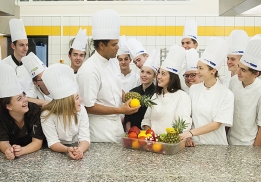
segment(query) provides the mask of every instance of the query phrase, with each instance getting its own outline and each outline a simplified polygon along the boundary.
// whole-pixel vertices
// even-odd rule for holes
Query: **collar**
[[[97,51],[95,51],[94,55],[97,59],[98,58],[99,61],[101,62],[102,66],[107,66],[109,64],[109,60],[108,60],[100,55]]]
[[[17,66],[22,66],[23,64],[23,63],[18,61],[15,57],[13,53],[11,56],[14,62]]]
[[[254,82],[249,85],[248,85],[245,87],[243,87],[243,83],[241,82],[242,83],[242,87],[246,89],[251,89],[255,87],[258,83],[260,81],[259,78],[256,77],[254,81]]]

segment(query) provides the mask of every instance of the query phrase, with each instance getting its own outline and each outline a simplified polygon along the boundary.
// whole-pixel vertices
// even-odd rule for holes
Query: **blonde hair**
[[[76,112],[74,95],[72,95],[65,98],[54,100],[53,100],[42,108],[41,111],[42,114],[45,111],[49,111],[47,115],[41,116],[44,120],[48,119],[52,114],[55,114],[58,122],[58,119],[61,114],[62,116],[64,127],[65,128],[67,127],[65,126],[70,126],[71,122],[71,118],[74,117],[75,124],[77,125],[78,123],[77,112]]]

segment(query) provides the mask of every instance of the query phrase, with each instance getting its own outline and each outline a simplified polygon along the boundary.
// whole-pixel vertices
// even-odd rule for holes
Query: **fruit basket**
[[[173,144],[160,142],[144,140],[142,140],[134,138],[123,137],[121,141],[123,147],[138,150],[152,152],[171,155],[178,153],[180,150],[184,149],[186,140],[183,140],[178,143]]]

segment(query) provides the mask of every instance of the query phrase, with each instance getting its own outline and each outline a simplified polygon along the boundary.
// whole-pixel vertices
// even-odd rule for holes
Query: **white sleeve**
[[[30,84],[30,88],[29,89],[26,93],[26,96],[32,98],[37,98],[37,95],[35,91],[35,85],[34,84]]]
[[[46,111],[41,114],[41,122],[41,123],[44,135],[45,135],[48,145],[49,149],[50,147],[51,146],[56,143],[60,143],[60,142],[57,131],[56,126],[54,122],[56,119],[55,115],[52,115],[47,119],[46,120],[42,118],[42,116],[46,115],[49,113]]]
[[[151,113],[153,112],[152,109],[154,108],[148,107],[145,114],[143,119],[141,123],[141,128],[144,129],[144,127],[142,126],[146,125],[151,127]],[[151,99],[153,100],[156,96],[155,95],[157,94],[154,94]]]
[[[79,135],[78,133],[79,142],[84,141],[88,141],[90,144],[90,135],[89,124],[89,120],[86,109],[85,108],[82,104],[81,107],[80,115],[81,115],[79,119],[80,119],[79,122]]]
[[[257,107],[257,111],[256,122],[258,126],[261,126],[261,98],[260,96]]]

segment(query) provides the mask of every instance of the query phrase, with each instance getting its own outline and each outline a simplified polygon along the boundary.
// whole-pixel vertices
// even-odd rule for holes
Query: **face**
[[[147,59],[149,57],[147,56],[149,55],[140,54],[142,55],[137,56],[133,61],[134,65],[135,64],[140,70]]]
[[[50,94],[42,79],[42,76],[43,72],[41,72],[41,73],[37,75],[37,80],[33,82],[34,84],[35,85],[39,87],[40,87],[41,91],[46,95],[49,95]]]
[[[85,58],[85,52],[83,51],[81,51],[73,49],[70,56],[69,54],[68,56],[71,61],[71,66],[74,67],[79,68],[82,64]]]
[[[160,68],[157,76],[158,82],[158,86],[163,88],[167,88],[170,81],[170,76],[169,72],[161,68]]]
[[[228,69],[229,71],[236,72],[238,68],[238,65],[240,61],[241,56],[239,55],[228,55],[227,57],[227,61]]]
[[[140,75],[140,79],[142,84],[151,84],[154,80],[156,76],[156,74],[151,68],[144,66],[141,68]]]
[[[185,74],[183,76],[185,80],[186,85],[189,87],[194,84],[196,84],[200,83],[199,72],[195,70],[191,70],[193,71],[189,71],[185,72]]]
[[[26,95],[22,93],[23,94],[16,95],[18,96],[13,96],[12,95],[10,104],[7,104],[6,107],[9,111],[9,112],[13,112],[23,114],[27,112],[28,112],[29,108],[28,107],[28,101]]]
[[[196,43],[194,44],[191,38],[183,38],[181,42],[182,46],[183,47],[187,50],[189,50],[191,48],[195,48],[195,50],[198,46],[198,43]]]
[[[121,70],[125,70],[130,68],[129,63],[130,65],[131,60],[129,54],[121,54],[123,55],[118,55],[117,57],[119,62],[120,68]]]
[[[76,94],[75,92],[74,96],[75,102],[75,106],[76,112],[80,112],[81,110],[81,103],[82,99],[77,92]]]
[[[214,70],[216,69],[209,70],[209,69],[208,65],[200,61],[199,60],[197,64],[198,70],[198,74],[200,82],[205,81],[213,77],[216,71]]]
[[[238,79],[244,83],[249,84],[247,83],[252,83],[258,75],[254,74],[253,73],[249,71],[249,68],[240,62],[238,64],[237,75],[238,73]]]
[[[26,55],[28,51],[28,40],[26,39],[22,39],[24,40],[18,40],[17,39],[16,44],[15,46],[12,42],[11,46],[14,50],[15,55],[16,55],[22,58],[22,57],[26,56]]]
[[[107,46],[101,42],[100,43],[100,48],[103,52],[104,57],[109,60],[111,58],[115,58],[118,50],[119,48],[118,43],[118,39],[114,39],[116,40],[110,40],[107,45]]]

